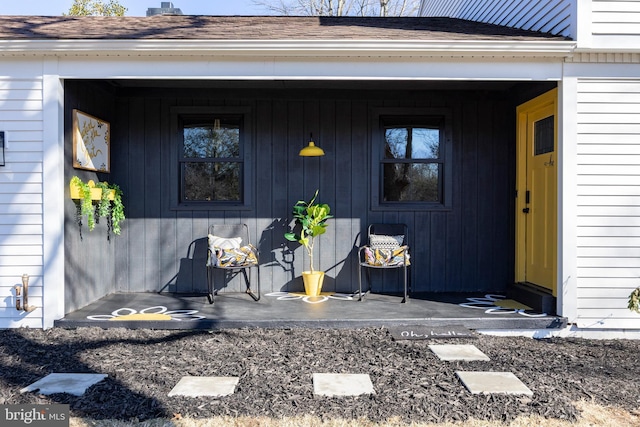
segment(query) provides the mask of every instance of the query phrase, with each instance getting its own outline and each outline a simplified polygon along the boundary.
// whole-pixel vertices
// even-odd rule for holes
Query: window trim
[[[253,172],[254,168],[253,161],[253,142],[252,109],[247,107],[202,106],[192,106],[188,107],[171,107],[171,159],[170,178],[171,188],[170,193],[172,210],[203,210],[212,211],[235,210],[248,210],[252,208],[253,200]],[[204,201],[180,202],[180,190],[182,186],[180,169],[181,159],[181,147],[183,135],[182,124],[184,118],[189,116],[216,115],[241,116],[242,127],[240,135],[240,158],[242,162],[241,168],[242,172],[241,183],[243,198],[239,201]]]
[[[372,204],[371,209],[375,211],[428,211],[451,210],[452,206],[452,194],[453,160],[451,112],[450,108],[426,107],[397,107],[395,108],[374,108],[371,112],[371,198]],[[382,202],[382,192],[384,185],[381,165],[385,162],[384,152],[385,128],[384,118],[394,116],[399,118],[420,116],[429,117],[437,117],[444,122],[442,127],[443,133],[442,140],[443,146],[441,150],[442,178],[442,202]]]

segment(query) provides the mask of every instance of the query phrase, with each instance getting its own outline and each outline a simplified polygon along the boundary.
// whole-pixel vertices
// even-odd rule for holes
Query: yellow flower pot
[[[95,186],[95,182],[92,180],[87,181],[91,191],[91,199],[97,201],[101,200],[102,193],[102,189]],[[82,199],[81,190],[79,186],[70,183],[70,195],[71,199]],[[111,189],[107,191],[109,192],[108,197],[109,200],[114,200],[115,196],[115,190]]]
[[[303,271],[302,274],[304,284],[305,292],[306,296],[319,296],[321,292],[323,282],[325,273],[320,271],[316,271],[312,272],[308,271]]]

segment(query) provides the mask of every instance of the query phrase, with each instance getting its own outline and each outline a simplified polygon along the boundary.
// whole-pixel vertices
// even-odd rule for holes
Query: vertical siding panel
[[[462,186],[462,212],[467,214],[463,216],[462,229],[462,249],[463,281],[467,286],[476,282],[478,275],[478,247],[477,242],[480,229],[478,225],[478,207],[479,189],[478,176],[479,172],[478,124],[478,109],[476,103],[468,102],[462,106],[462,122],[460,123],[462,131],[461,145],[458,154],[462,158],[460,171]]]
[[[130,100],[126,98],[121,98],[117,100],[116,122],[118,127],[114,127],[111,156],[118,161],[113,164],[114,183],[118,184],[123,191],[123,201],[126,219],[121,226],[121,235],[113,239],[113,245],[115,249],[115,285],[117,291],[130,291],[129,283],[131,263],[130,256],[132,248],[128,243],[131,239],[130,220],[133,216],[130,200],[135,197],[128,189],[134,188],[130,184],[130,151],[132,146],[130,127]]]
[[[336,236],[356,236],[353,223],[357,222],[356,228],[359,228],[359,222],[353,219],[351,182],[352,178],[352,157],[351,153],[353,145],[351,137],[351,105],[349,101],[339,100],[336,104],[335,112],[336,122],[334,151],[335,155],[335,194],[334,213],[335,217],[332,221],[335,226]],[[344,261],[337,266],[336,283],[336,290],[340,292],[347,292],[354,291],[357,285],[356,262],[358,242],[352,239],[336,238],[336,252],[345,256]]]
[[[463,225],[468,215],[465,215],[463,201],[463,196],[462,174],[463,168],[462,139],[463,133],[459,125],[464,123],[461,109],[457,101],[453,106],[450,101],[449,107],[451,107],[452,113],[451,117],[452,139],[450,142],[453,146],[452,153],[452,158],[448,160],[449,167],[453,168],[452,181],[452,196],[451,206],[452,210],[447,214],[447,241],[446,256],[448,261],[447,266],[446,288],[448,292],[460,291],[464,289],[464,265],[463,248],[464,244],[463,231]]]
[[[273,234],[281,231],[275,226],[276,222],[272,204],[275,200],[274,192],[277,192],[276,182],[277,169],[272,166],[272,158],[283,157],[275,154],[273,148],[274,142],[274,117],[275,113],[271,102],[267,100],[258,100],[256,106],[256,128],[253,136],[254,146],[253,146],[256,169],[255,179],[253,184],[256,210],[256,222],[257,236],[254,243],[260,252],[261,276],[264,292],[271,292],[276,290],[273,274],[279,254],[277,242],[281,241]]]
[[[291,207],[299,200],[308,200],[309,196],[305,191],[304,181],[306,173],[304,161],[308,160],[317,161],[317,159],[305,159],[299,156],[299,151],[307,141],[308,135],[305,135],[305,130],[303,125],[304,115],[304,105],[303,101],[293,100],[288,103],[287,123],[288,123],[286,143],[286,151],[288,155],[289,162],[287,172],[287,191],[288,199],[286,215],[288,222],[293,226],[291,211]],[[291,263],[289,273],[287,290],[297,289],[298,290],[302,289],[302,282],[300,276],[301,272],[307,269],[308,263],[304,249],[297,242],[288,242],[287,247],[293,252],[288,255],[288,259]]]
[[[193,265],[194,261],[193,252],[195,249],[192,244],[193,228],[192,212],[188,211],[178,211],[176,217],[176,226],[177,234],[176,238],[177,250],[179,262],[177,275],[175,281],[175,292],[190,292],[194,286]]]
[[[336,210],[336,106],[334,100],[322,100],[319,107],[319,127],[321,138],[320,146],[325,152],[325,156],[319,158],[320,169],[319,186],[321,190],[319,202],[326,203],[331,207],[333,217],[344,218],[343,214]],[[336,282],[343,262],[350,252],[343,252],[338,250],[338,237],[335,218],[328,220],[329,225],[325,234],[319,239],[317,251],[320,269],[326,272],[325,282],[328,286],[323,290],[330,291],[336,291]]]
[[[430,216],[430,227],[431,231],[430,240],[430,256],[429,256],[431,268],[430,275],[430,284],[433,290],[446,288],[447,284],[446,280],[447,266],[446,257],[448,241],[446,230],[446,214],[441,212],[432,212]]]
[[[494,271],[493,258],[495,237],[487,237],[496,235],[493,226],[493,218],[496,210],[494,192],[487,189],[492,189],[494,172],[494,143],[495,135],[493,134],[492,117],[494,110],[492,105],[484,101],[479,109],[478,145],[479,149],[478,162],[478,185],[479,189],[477,214],[479,230],[484,232],[476,241],[478,249],[478,271],[477,284],[491,283]]]
[[[127,186],[129,197],[127,198],[128,206],[125,206],[129,232],[129,239],[128,243],[130,247],[129,258],[129,265],[128,292],[141,292],[146,290],[145,273],[146,269],[147,249],[145,229],[145,182],[144,139],[144,100],[133,98],[131,102],[129,126],[129,158],[133,161],[129,162],[129,181]]]
[[[291,206],[289,202],[288,188],[289,158],[288,151],[288,101],[277,99],[271,101],[273,127],[272,134],[273,148],[271,162],[271,184],[273,188],[271,211],[266,214],[273,218],[273,223],[271,227],[272,251],[272,259],[274,267],[270,268],[273,282],[273,291],[283,291],[289,289],[288,284],[293,278],[293,255],[288,248],[294,244],[285,240],[283,234],[287,231],[291,217]]]
[[[414,228],[409,229],[410,239],[411,269],[411,283],[412,291],[422,293],[431,292],[437,290],[432,278],[433,267],[432,256],[434,249],[432,244],[431,213],[425,212],[417,212],[415,216]]]
[[[171,162],[172,142],[170,108],[176,104],[175,99],[163,99],[159,116],[160,140],[160,168],[159,172],[160,200],[160,222],[161,236],[159,244],[160,250],[160,262],[159,268],[161,290],[168,292],[175,291],[175,280],[180,268],[179,262],[180,255],[177,249],[177,224],[175,211],[171,211],[171,191],[166,191],[177,184],[170,182],[168,171],[176,166]]]
[[[144,273],[145,291],[154,291],[161,287],[160,270],[160,247],[163,235],[160,228],[161,194],[162,189],[161,182],[160,158],[161,148],[160,140],[161,136],[160,129],[158,125],[160,117],[160,104],[158,100],[146,98],[144,102],[144,134],[143,155],[137,165],[142,167],[144,171],[144,178],[138,192],[144,199],[144,230],[146,245],[145,252]]]
[[[370,207],[370,179],[377,179],[377,171],[370,170],[370,165],[372,153],[370,129],[378,125],[369,122],[369,104],[363,100],[357,99],[351,101],[351,120],[350,157],[351,167],[350,183],[352,195],[350,200],[352,216],[352,236],[359,236],[358,245],[364,244],[367,240],[366,233],[368,224],[377,221],[376,214],[372,214]],[[353,290],[357,285],[357,269],[353,274]],[[375,275],[371,275],[373,280]]]

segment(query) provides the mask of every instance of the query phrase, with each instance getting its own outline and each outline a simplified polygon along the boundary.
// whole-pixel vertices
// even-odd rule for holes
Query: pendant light
[[[299,155],[305,157],[315,157],[322,156],[325,154],[322,148],[319,147],[314,144],[312,134],[311,132],[310,136],[310,140],[307,146],[300,150]]]

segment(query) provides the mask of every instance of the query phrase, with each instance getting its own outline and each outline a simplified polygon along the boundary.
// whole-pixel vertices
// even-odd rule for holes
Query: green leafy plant
[[[629,310],[634,311],[639,314],[640,314],[640,287],[634,289],[629,296],[628,302],[628,306]]]
[[[82,217],[87,216],[87,226],[91,232],[95,226],[95,212],[91,195],[91,188],[88,183],[83,182],[79,177],[75,176],[71,180],[71,184],[79,188],[80,194],[80,199],[76,201],[76,221],[79,227],[81,240],[82,238]]]
[[[122,200],[122,192],[120,188],[117,184],[110,184],[110,188],[115,191],[114,199],[111,204],[111,213],[110,217],[111,221],[111,228],[114,234],[120,235],[121,231],[120,223],[126,218],[124,212],[124,206]]]
[[[116,235],[120,235],[121,231],[120,223],[125,219],[124,210],[124,206],[122,200],[122,192],[117,184],[111,184],[107,182],[99,182],[95,186],[102,189],[101,198],[96,207],[96,223],[99,223],[99,218],[103,218],[107,219],[107,239],[110,240],[111,231]],[[113,193],[113,199],[110,197]]]
[[[120,223],[125,219],[124,206],[122,200],[122,192],[118,185],[105,182],[98,182],[95,187],[101,189],[101,198],[94,204],[91,193],[91,186],[75,176],[71,180],[71,185],[79,188],[80,198],[76,202],[76,218],[80,231],[80,236],[82,240],[82,220],[83,216],[87,216],[87,226],[91,232],[102,217],[107,220],[107,239],[110,240],[111,233],[116,235],[120,235],[121,231]]]
[[[310,272],[314,272],[313,264],[313,259],[315,238],[325,233],[327,225],[326,221],[331,218],[329,205],[325,204],[316,203],[319,191],[318,189],[309,202],[302,200],[297,201],[292,210],[296,225],[295,229],[299,227],[299,231],[291,231],[284,234],[284,236],[287,240],[297,242],[304,246],[309,257]]]

